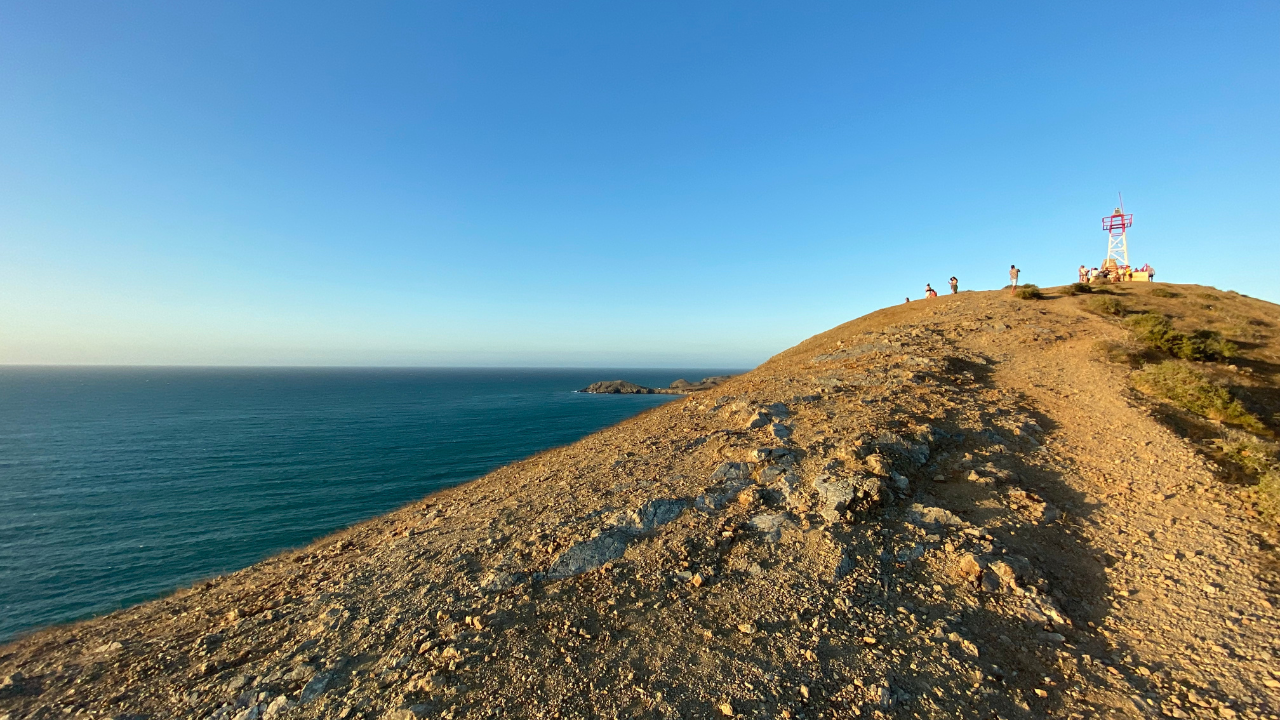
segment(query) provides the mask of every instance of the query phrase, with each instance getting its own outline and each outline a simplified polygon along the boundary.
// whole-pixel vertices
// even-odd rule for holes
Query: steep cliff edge
[[[1280,710],[1280,618],[1268,579],[1276,561],[1274,525],[1255,508],[1256,491],[1211,458],[1200,440],[1177,433],[1177,412],[1129,390],[1130,366],[1107,360],[1097,342],[1130,343],[1130,329],[1070,296],[1030,302],[999,293],[966,293],[884,309],[816,336],[714,390],[677,400],[563,448],[552,450],[247,569],[99,619],[39,632],[0,649],[0,717],[300,718],[527,717],[1022,717],[1069,716],[1274,717]],[[1253,329],[1245,348],[1251,382],[1276,384],[1276,306],[1220,292],[1214,301]],[[1118,292],[1131,307],[1167,301],[1131,284]]]

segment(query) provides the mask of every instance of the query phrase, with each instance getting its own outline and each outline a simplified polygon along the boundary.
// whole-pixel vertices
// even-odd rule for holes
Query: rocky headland
[[[713,389],[732,377],[727,375],[707,377],[696,383],[682,379],[678,379],[670,384],[667,388],[651,388],[622,380],[604,381],[593,383],[578,392],[597,394],[662,394],[683,395]]]
[[[1278,307],[1209,287],[1130,284],[1115,289],[1118,312],[1052,290],[1044,301],[979,291],[887,308],[814,337],[715,389],[673,401],[616,426],[242,570],[103,617],[37,632],[0,648],[0,718],[485,718],[917,718],[1162,717],[1275,718],[1280,709],[1280,614],[1276,609],[1276,525],[1269,513],[1265,464],[1250,470],[1232,458],[1262,458],[1277,427]],[[1133,377],[1143,352],[1124,313],[1163,313],[1185,341],[1206,326],[1235,340],[1232,361],[1176,360],[1234,398],[1256,423],[1196,415],[1188,402],[1139,393]],[[1263,450],[1233,451],[1220,442],[1245,426]]]

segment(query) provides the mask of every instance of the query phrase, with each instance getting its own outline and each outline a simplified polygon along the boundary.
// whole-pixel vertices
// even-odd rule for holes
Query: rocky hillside
[[[891,307],[818,335],[715,390],[679,399],[606,430],[236,573],[91,621],[42,631],[0,649],[0,718],[260,718],[721,718],[1153,716],[1275,718],[1280,711],[1280,615],[1269,579],[1276,560],[1274,524],[1260,508],[1259,471],[1236,473],[1227,449],[1203,433],[1246,432],[1266,449],[1276,418],[1260,411],[1275,386],[1277,307],[1232,294],[1185,286],[1131,285],[1117,291],[1116,313],[1083,296],[1021,301],[1004,293],[966,293]],[[1163,307],[1177,327],[1195,312],[1217,313],[1246,329],[1228,362],[1180,360],[1225,394],[1250,386],[1258,399],[1240,407],[1259,424],[1208,419],[1181,396],[1156,399],[1133,390],[1135,366],[1156,366],[1126,318],[1146,304]]]

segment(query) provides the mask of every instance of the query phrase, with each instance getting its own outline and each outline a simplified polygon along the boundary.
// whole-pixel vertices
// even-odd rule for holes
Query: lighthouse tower
[[[1127,229],[1132,226],[1132,214],[1124,214],[1122,200],[1121,207],[1115,209],[1113,214],[1102,219],[1103,229],[1108,232],[1108,248],[1104,266],[1117,266],[1127,269],[1129,265],[1127,245]]]

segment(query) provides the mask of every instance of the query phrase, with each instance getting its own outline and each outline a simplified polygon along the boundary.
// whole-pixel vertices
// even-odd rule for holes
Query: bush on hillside
[[[1043,299],[1043,294],[1039,288],[1033,284],[1026,284],[1018,287],[1014,292],[1015,296],[1021,299],[1028,300],[1036,300]]]
[[[1092,292],[1092,287],[1086,283],[1080,283],[1079,282],[1067,286],[1063,292],[1068,296],[1073,296],[1081,294],[1087,294]]]
[[[1267,472],[1259,478],[1259,504],[1264,512],[1274,521],[1280,520],[1280,469],[1274,469]]]
[[[1102,295],[1089,297],[1084,303],[1085,309],[1096,314],[1105,315],[1120,316],[1124,314],[1126,309],[1122,301],[1115,297]]]
[[[1181,297],[1180,294],[1169,290],[1165,288],[1155,288],[1149,293],[1151,296],[1165,298],[1174,298]]]
[[[1260,507],[1272,520],[1280,520],[1280,446],[1239,430],[1227,428],[1220,439],[1213,441],[1222,454],[1224,459],[1237,466],[1248,475],[1258,480],[1257,499]]]
[[[1221,438],[1216,439],[1212,442],[1223,453],[1224,457],[1252,476],[1259,477],[1266,472],[1280,466],[1280,446],[1239,430],[1227,429]]]
[[[1144,356],[1144,349],[1132,341],[1115,342],[1115,341],[1100,340],[1094,343],[1093,349],[1100,358],[1109,362],[1126,364],[1135,368],[1139,367],[1143,364]]]
[[[1133,384],[1142,392],[1166,400],[1183,409],[1207,418],[1241,426],[1254,432],[1262,432],[1264,428],[1261,422],[1247,411],[1231,394],[1227,388],[1211,383],[1207,377],[1186,362],[1166,361],[1146,366],[1132,375]]]
[[[1138,341],[1150,348],[1162,351],[1181,359],[1199,361],[1227,359],[1236,355],[1238,348],[1215,331],[1201,329],[1189,334],[1177,331],[1167,317],[1154,313],[1142,313],[1131,317],[1126,321]]]

